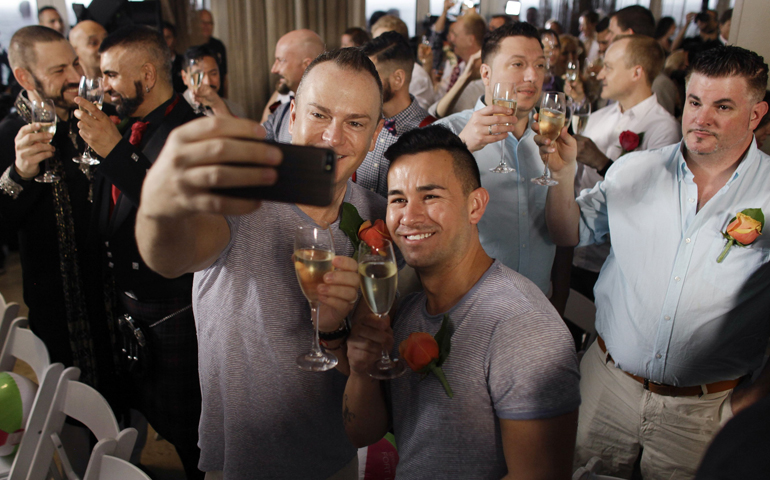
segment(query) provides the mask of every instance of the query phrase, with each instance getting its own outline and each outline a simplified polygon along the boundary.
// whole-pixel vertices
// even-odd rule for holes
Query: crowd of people
[[[212,13],[199,11],[202,44],[177,55],[175,25],[121,27],[111,33],[95,21],[82,20],[63,37],[64,23],[53,7],[40,9],[40,25],[20,28],[11,39],[7,58],[18,88],[13,112],[0,122],[0,219],[5,230],[17,233],[30,327],[47,345],[52,360],[81,368],[81,379],[101,391],[127,426],[148,422],[176,448],[188,479],[359,479],[358,451],[393,432],[399,456],[395,479],[566,479],[597,456],[610,476],[658,479],[754,478],[770,468],[765,457],[728,450],[737,436],[768,447],[770,432],[755,420],[769,417],[770,367],[763,366],[770,336],[770,242],[764,234],[764,211],[770,211],[770,158],[759,149],[770,127],[767,98],[768,67],[761,55],[727,44],[731,11],[688,15],[700,33],[691,39],[667,17],[657,22],[647,8],[632,5],[606,16],[590,10],[580,16],[580,36],[569,35],[554,19],[539,28],[536,12],[528,11],[526,22],[501,13],[486,20],[471,8],[451,16],[449,1],[421,39],[413,38],[399,16],[377,12],[367,28],[351,27],[338,40],[342,48],[328,49],[321,35],[305,28],[288,32],[277,41],[271,71],[278,81],[258,124],[228,97],[226,49],[213,35]],[[361,299],[356,251],[342,217],[347,203],[365,220],[381,219],[398,252],[402,293],[390,315],[375,315]],[[331,204],[315,206],[225,196],[220,189],[275,185],[283,156],[279,143],[329,148],[336,154]],[[316,325],[324,347],[340,360],[332,371],[319,374],[298,369],[295,360],[315,338],[310,307],[294,273],[294,234],[302,225],[329,226],[336,256],[316,291],[320,307]],[[441,360],[391,380],[377,380],[367,373],[385,349],[395,358],[416,331],[443,339]],[[540,134],[541,97],[551,90],[568,94],[571,110],[592,111],[585,125],[567,122],[554,140]],[[588,349],[583,331],[564,316],[571,289],[596,302],[596,335]],[[31,114],[42,100],[53,100],[58,120],[55,133],[46,133]],[[78,95],[83,76],[103,79],[103,106]],[[494,103],[496,83],[516,83],[514,108]],[[529,181],[542,173],[546,161],[557,184],[547,187]],[[35,181],[45,169],[61,178],[51,184]],[[88,147],[99,164],[75,163]],[[513,171],[494,171],[502,156]],[[441,375],[420,375],[440,366]]]

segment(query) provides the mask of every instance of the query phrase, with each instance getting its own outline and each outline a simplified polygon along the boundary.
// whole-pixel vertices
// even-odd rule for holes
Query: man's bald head
[[[325,50],[324,42],[317,33],[307,29],[302,29],[289,32],[280,38],[275,47],[275,62],[270,72],[280,76],[280,82],[286,85],[290,90],[295,91],[308,65]]]
[[[69,36],[69,40],[76,53],[80,59],[81,64],[84,68],[88,77],[93,78],[97,76],[101,76],[99,47],[104,39],[107,35],[107,31],[97,22],[90,20],[85,20],[80,22],[71,29]]]

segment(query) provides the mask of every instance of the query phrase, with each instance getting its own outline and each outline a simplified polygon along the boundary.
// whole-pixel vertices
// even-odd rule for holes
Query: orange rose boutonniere
[[[746,209],[736,214],[727,227],[725,232],[722,232],[723,237],[728,241],[719,257],[717,259],[717,263],[721,263],[729,252],[733,245],[737,245],[743,247],[747,246],[754,242],[758,236],[762,234],[762,230],[764,226],[764,215],[761,209],[757,208],[753,209]]]
[[[431,373],[437,377],[449,397],[453,398],[453,391],[449,385],[441,366],[449,355],[451,344],[451,335],[448,329],[449,316],[445,314],[441,326],[435,337],[425,332],[412,332],[399,346],[399,354],[407,363],[413,371],[426,375]]]

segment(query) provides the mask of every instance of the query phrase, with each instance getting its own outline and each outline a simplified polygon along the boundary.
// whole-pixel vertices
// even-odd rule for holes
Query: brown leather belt
[[[733,380],[721,381],[703,385],[684,387],[673,386],[657,383],[625,371],[621,369],[622,372],[643,385],[644,389],[659,395],[675,397],[680,396],[698,396],[710,393],[716,393],[721,392],[735,388],[745,377]],[[597,337],[597,343],[602,352],[607,354],[607,360],[611,361],[615,363],[611,356],[607,351],[605,343],[601,337]]]

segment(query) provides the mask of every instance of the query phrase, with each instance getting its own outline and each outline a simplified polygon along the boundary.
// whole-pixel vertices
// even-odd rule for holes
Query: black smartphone
[[[234,197],[258,199],[318,206],[327,206],[332,204],[336,166],[336,154],[330,149],[273,142],[265,142],[277,147],[283,152],[283,160],[277,169],[278,173],[278,180],[274,185],[267,187],[250,187],[218,188],[212,190],[216,193]],[[252,168],[238,164],[243,168]]]

